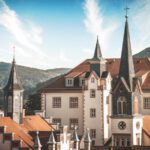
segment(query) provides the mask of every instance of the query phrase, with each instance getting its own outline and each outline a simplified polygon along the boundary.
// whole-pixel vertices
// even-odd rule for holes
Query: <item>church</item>
[[[80,138],[88,127],[89,129],[93,147],[94,146],[112,146],[127,147],[141,145],[150,145],[150,130],[148,122],[150,122],[150,58],[132,58],[132,52],[128,20],[127,14],[125,17],[125,24],[121,55],[121,59],[115,58],[106,59],[102,56],[102,52],[98,38],[96,44],[94,54],[91,59],[87,59],[67,73],[51,83],[51,84],[44,87],[39,91],[41,94],[41,109],[43,112],[45,118],[50,118],[51,122],[60,126],[68,125],[70,133],[77,126]]]

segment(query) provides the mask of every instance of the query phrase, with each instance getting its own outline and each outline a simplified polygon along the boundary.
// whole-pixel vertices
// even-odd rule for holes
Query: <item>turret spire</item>
[[[130,8],[126,8],[126,14],[125,18],[126,16],[125,26],[124,35],[122,49],[121,59],[120,66],[119,75],[120,77],[124,77],[124,78],[126,81],[131,91],[132,89],[132,80],[135,75],[133,62],[132,53],[130,38],[129,30],[128,21],[127,10]]]
[[[97,40],[94,54],[93,59],[99,59],[99,61],[102,57],[101,49],[100,46],[98,37],[97,35]]]

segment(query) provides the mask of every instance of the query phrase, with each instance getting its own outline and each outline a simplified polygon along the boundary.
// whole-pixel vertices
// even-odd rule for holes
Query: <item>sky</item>
[[[17,64],[32,67],[43,69],[58,68],[66,67],[70,68],[74,67],[86,59],[93,57],[97,35],[98,35],[102,53],[105,58],[110,58],[120,57],[121,53],[125,19],[125,12],[126,2],[130,9],[128,10],[130,34],[133,54],[134,54],[150,46],[150,0],[0,0],[0,61],[11,62],[14,54],[13,49],[15,45],[15,57]]]

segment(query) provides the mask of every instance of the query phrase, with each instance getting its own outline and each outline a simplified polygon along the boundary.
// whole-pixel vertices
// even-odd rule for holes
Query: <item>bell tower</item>
[[[113,146],[120,146],[124,147],[125,146],[140,145],[141,143],[141,132],[142,126],[141,107],[141,103],[142,99],[141,94],[141,87],[138,78],[135,77],[135,73],[132,54],[129,29],[128,21],[128,17],[127,13],[129,8],[125,8],[126,12],[125,19],[125,23],[124,36],[123,40],[121,57],[120,62],[120,67],[118,76],[115,83],[114,83],[112,91],[112,117],[111,122],[116,128],[112,130]],[[139,141],[138,144],[136,141]],[[136,138],[137,135],[138,140]]]
[[[21,84],[17,73],[16,66],[15,58],[14,56],[12,63],[11,70],[10,72],[8,81],[5,87],[3,88],[4,92],[4,108],[5,116],[9,116],[10,117],[15,121],[18,123],[21,123],[22,121],[23,105],[23,88]]]

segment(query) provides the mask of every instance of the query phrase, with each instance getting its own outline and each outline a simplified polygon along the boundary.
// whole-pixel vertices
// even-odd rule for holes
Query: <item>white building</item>
[[[45,118],[53,118],[53,123],[59,123],[62,125],[68,125],[70,130],[74,129],[75,126],[78,126],[78,133],[82,136],[86,128],[90,128],[90,134],[95,146],[111,145],[112,146],[121,146],[146,145],[150,143],[144,142],[146,138],[147,124],[144,124],[143,118],[147,115],[150,115],[150,60],[146,58],[133,59],[132,56],[130,38],[128,24],[128,17],[126,16],[123,45],[122,48],[122,54],[121,59],[104,59],[102,56],[98,39],[97,38],[96,46],[93,58],[86,60],[58,79],[49,85],[41,89],[41,108],[45,113]],[[147,135],[150,135],[149,131]]]

